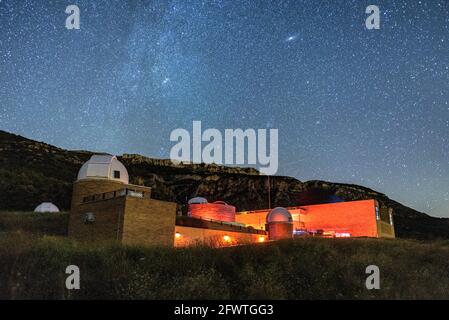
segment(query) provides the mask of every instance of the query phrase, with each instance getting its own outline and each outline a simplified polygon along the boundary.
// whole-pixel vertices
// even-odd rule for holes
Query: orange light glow
[[[351,234],[347,232],[342,232],[344,233],[336,233],[335,236],[340,238],[343,237],[350,237],[351,235]]]
[[[315,230],[322,230],[326,233],[322,236],[329,237],[333,236],[338,237],[379,237],[375,211],[376,205],[376,201],[372,199],[370,200],[363,200],[312,205],[297,207],[287,208],[293,216],[294,229]],[[240,213],[235,216],[236,222],[243,223],[256,229],[263,229],[265,226],[266,217],[270,210],[264,209],[242,214]]]
[[[177,239],[181,238],[181,234],[178,232],[175,233],[175,238]]]
[[[258,238],[259,243],[260,242],[264,242],[265,241],[265,237],[261,236]]]
[[[215,203],[195,204],[189,204],[188,209],[190,216],[198,218],[206,219],[210,219],[222,221],[233,222],[235,221],[235,214],[236,208],[233,206],[225,204],[220,202]]]
[[[226,235],[223,237],[224,241],[228,242],[232,239],[227,235]]]

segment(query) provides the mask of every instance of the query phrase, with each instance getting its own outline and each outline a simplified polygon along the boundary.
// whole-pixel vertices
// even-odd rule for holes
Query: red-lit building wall
[[[375,209],[377,204],[375,200],[362,200],[360,201],[354,201],[315,205],[287,208],[292,215],[295,229],[305,229],[309,231],[322,230],[326,232],[349,233],[351,237],[379,237],[378,233]],[[252,226],[257,229],[265,229],[266,217],[270,210],[258,210],[256,211],[244,212],[236,214],[235,221]]]
[[[270,210],[266,209],[251,211],[242,212],[238,212],[235,217],[235,221],[254,228],[264,230],[266,229],[266,217]],[[305,229],[304,223],[300,219],[301,212],[305,212],[299,207],[291,207],[287,208],[292,215],[293,223],[293,229]]]
[[[188,204],[188,215],[192,217],[204,219],[209,219],[230,222],[235,222],[235,214],[236,208],[233,206],[221,203],[207,203],[203,204]]]
[[[300,215],[300,219],[304,224],[307,230],[316,230],[320,229],[327,232],[332,231],[345,233],[349,233],[351,237],[378,237],[375,208],[376,204],[376,200],[363,200],[361,201],[339,202],[340,203],[325,204],[306,206],[300,207],[304,210],[304,214]]]
[[[252,227],[256,229],[265,230],[266,221],[266,217],[269,212],[269,210],[256,210],[258,211],[253,211],[242,213],[237,213],[235,217],[235,221],[239,223],[242,223],[248,227]]]
[[[273,222],[271,223],[266,225],[266,228],[268,232],[269,238],[271,240],[276,240],[292,238],[293,236],[293,224],[291,223],[277,222]]]

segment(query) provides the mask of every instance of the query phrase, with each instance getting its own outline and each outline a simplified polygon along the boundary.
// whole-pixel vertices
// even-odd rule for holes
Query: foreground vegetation
[[[376,239],[299,239],[247,246],[218,249],[199,247],[185,249],[132,247],[114,244],[77,243],[66,238],[68,215],[64,213],[41,214],[18,212],[0,212],[0,299],[374,299],[449,299],[449,241],[382,240]],[[66,266],[76,264],[81,270],[81,290],[68,291],[65,287]],[[372,264],[379,266],[381,274],[381,290],[367,290],[365,286],[365,268]]]
[[[313,299],[412,299],[449,298],[449,242],[423,243],[405,240],[344,239],[313,239],[291,240],[257,245],[217,249],[198,247],[186,249],[130,247],[113,244],[98,245],[76,243],[61,237],[30,235],[20,232],[0,232],[0,299]],[[381,289],[368,291],[365,287],[365,267],[371,264],[379,265],[381,272]],[[73,263],[81,269],[81,290],[65,290],[65,268]]]

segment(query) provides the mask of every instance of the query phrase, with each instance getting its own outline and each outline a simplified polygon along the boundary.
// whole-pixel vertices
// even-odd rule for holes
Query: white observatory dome
[[[88,179],[105,179],[119,181],[129,185],[129,176],[127,170],[123,164],[115,156],[109,155],[93,155],[86,163],[85,162],[79,171],[78,174],[77,180]]]
[[[53,203],[47,202],[43,202],[34,209],[34,212],[38,213],[51,212],[60,212],[59,208],[55,205]]]
[[[188,202],[188,204],[204,204],[208,203],[207,199],[202,197],[195,197],[191,199]]]
[[[279,222],[292,223],[293,221],[292,216],[289,211],[285,208],[281,207],[276,207],[269,212],[266,219],[267,223],[275,222]]]

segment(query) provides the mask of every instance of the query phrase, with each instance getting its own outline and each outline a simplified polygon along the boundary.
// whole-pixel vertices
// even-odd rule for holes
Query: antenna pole
[[[271,188],[270,175],[266,176],[268,177],[268,199],[269,209],[271,209]]]

